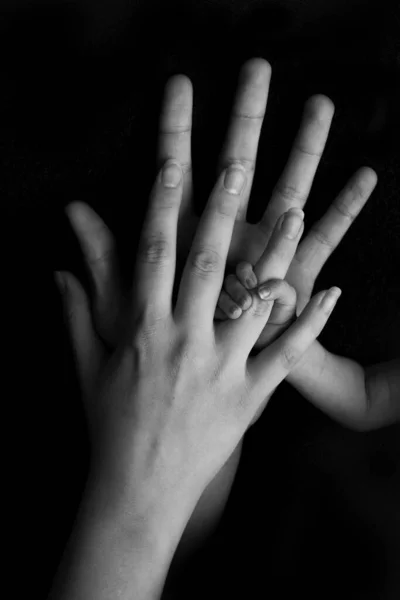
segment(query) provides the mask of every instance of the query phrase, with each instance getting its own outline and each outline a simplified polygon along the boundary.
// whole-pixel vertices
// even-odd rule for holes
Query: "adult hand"
[[[292,207],[304,208],[327,138],[335,108],[329,98],[319,95],[311,97],[306,103],[302,121],[284,170],[274,189],[263,216],[257,224],[246,223],[247,207],[250,195],[260,134],[266,107],[272,67],[264,59],[256,58],[246,62],[240,73],[238,90],[225,143],[219,159],[217,176],[231,163],[238,162],[246,168],[248,183],[240,201],[227,258],[227,271],[233,272],[236,264],[245,261],[255,265],[266,247],[278,218]],[[96,330],[111,347],[115,347],[125,320],[125,309],[129,302],[128,295],[121,285],[113,236],[99,216],[83,202],[73,202],[67,208],[67,213],[80,243],[93,285],[93,313]],[[301,242],[285,277],[286,281],[297,290],[296,314],[299,315],[310,298],[315,281],[325,263],[365,204],[376,184],[377,176],[371,168],[363,167],[356,172],[336,198],[324,216],[314,224]],[[199,219],[194,212],[192,198],[191,132],[192,120],[192,85],[187,77],[180,75],[171,78],[167,83],[161,115],[157,160],[159,166],[169,158],[174,158],[181,163],[184,173],[183,192],[178,224],[177,261],[178,275],[187,256]],[[256,348],[262,347],[280,332],[279,306],[275,305],[265,331],[256,343]],[[217,306],[216,318],[221,320],[227,318]],[[257,272],[259,282],[266,280],[266,273]],[[268,278],[280,277],[273,273],[268,273]]]
[[[265,60],[256,58],[247,62],[242,69],[228,133],[219,162],[218,173],[231,162],[240,162],[246,167],[248,176],[247,185],[241,197],[227,257],[228,270],[232,271],[236,262],[246,260],[255,264],[265,249],[276,221],[288,208],[304,205],[328,134],[333,111],[332,101],[323,96],[315,96],[308,101],[302,122],[286,167],[273,193],[262,220],[254,225],[245,221],[258,144],[268,93],[271,72],[269,64]],[[85,203],[75,202],[67,206],[67,213],[82,249],[93,287],[92,316],[96,334],[86,326],[87,295],[78,281],[71,273],[67,275],[70,293],[70,312],[77,324],[74,344],[77,351],[77,365],[85,398],[92,395],[98,372],[108,352],[98,339],[105,342],[110,350],[115,350],[120,342],[131,311],[130,292],[121,288],[115,242],[109,229],[96,213]],[[192,88],[190,80],[183,76],[174,76],[167,83],[161,116],[157,160],[159,167],[168,158],[177,158],[183,166],[184,178],[178,225],[177,256],[177,276],[188,253],[199,219],[194,213],[192,201],[191,140],[192,108]],[[340,209],[345,205],[355,218],[370,194],[362,188],[364,179],[370,170],[362,169],[350,181],[321,221],[316,224],[299,246],[292,264],[296,264],[300,291],[305,299],[309,297],[315,280],[321,268],[352,222]],[[215,479],[193,515],[189,541],[206,530],[205,521],[215,520],[221,512],[232,482],[240,454],[240,446]],[[275,305],[266,327],[280,318]],[[264,390],[266,404],[271,394]],[[84,357],[91,353],[91,360],[85,361]]]
[[[241,439],[266,394],[283,380],[322,330],[337,299],[337,295],[319,293],[312,299],[296,322],[278,339],[256,357],[249,359],[249,353],[269,317],[272,304],[254,296],[252,307],[238,320],[214,325],[213,319],[223,279],[230,242],[241,195],[232,191],[234,185],[242,175],[242,188],[246,189],[246,173],[244,169],[230,169],[221,173],[201,218],[183,271],[176,306],[172,307],[173,284],[175,279],[177,223],[183,188],[183,174],[178,164],[168,160],[154,185],[138,248],[130,319],[126,326],[122,340],[97,373],[92,373],[92,394],[85,400],[94,450],[92,471],[117,502],[129,503],[129,497],[133,496],[136,507],[146,503],[166,502],[170,505],[182,503],[182,493],[196,503],[204,489],[225,463]],[[100,356],[99,345],[92,330],[89,307],[83,300],[78,310],[70,314],[69,324],[75,351],[79,356],[79,363],[88,370],[92,368],[94,356]],[[93,346],[83,348],[80,342],[83,335]],[[174,181],[177,187],[167,187]]]

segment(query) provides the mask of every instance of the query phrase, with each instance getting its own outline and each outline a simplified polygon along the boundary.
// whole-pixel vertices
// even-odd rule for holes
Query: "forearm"
[[[306,398],[317,407],[337,421],[353,429],[365,429],[369,420],[365,370],[360,364],[350,359],[335,355],[325,350],[321,344],[316,340],[289,374],[286,379],[290,383]]]
[[[368,394],[369,420],[375,427],[393,424],[400,421],[400,359],[394,359],[387,362],[366,367],[367,390]]]
[[[173,559],[168,579],[169,589],[179,588],[180,574],[196,551],[205,544],[211,541],[214,533],[222,517],[235,479],[241,456],[243,443],[243,438],[224,466],[205,489],[196,506],[188,522]]]
[[[56,577],[49,600],[155,600],[160,598],[171,562],[189,514],[186,505],[164,505],[140,514],[133,509],[104,510],[95,494],[87,492],[84,497],[73,532]]]
[[[363,368],[360,364],[353,360],[333,354],[325,350],[319,342],[315,341],[300,361],[286,378],[300,393],[317,407],[339,422],[353,429],[364,431],[370,430],[394,423],[400,419],[400,360],[395,360]]]

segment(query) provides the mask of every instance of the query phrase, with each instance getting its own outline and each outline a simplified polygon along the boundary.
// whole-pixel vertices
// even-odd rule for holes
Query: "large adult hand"
[[[256,357],[248,359],[249,353],[268,319],[272,305],[254,295],[252,308],[238,320],[214,325],[213,319],[223,278],[236,215],[239,206],[240,190],[233,192],[234,181],[240,174],[246,186],[245,170],[231,169],[221,172],[201,218],[185,265],[175,308],[171,305],[175,278],[177,226],[183,178],[179,164],[168,160],[154,185],[138,249],[132,297],[131,317],[126,324],[124,336],[110,356],[102,359],[103,363],[93,377],[93,393],[85,400],[94,451],[93,473],[110,496],[117,495],[117,502],[129,503],[129,497],[118,498],[119,493],[134,496],[135,502],[154,502],[160,495],[172,506],[184,493],[196,500],[226,462],[240,441],[265,396],[283,380],[322,330],[337,299],[331,294],[319,293],[312,299],[296,322],[278,339]],[[79,320],[73,313],[69,322],[75,352],[80,355],[80,364],[93,365],[93,348],[83,348],[79,341],[83,333],[97,345],[91,326],[90,309],[81,304]]]
[[[243,65],[230,126],[218,169],[218,174],[229,162],[239,162],[247,168],[248,182],[240,201],[226,263],[230,269],[240,260],[249,260],[253,265],[262,255],[277,219],[289,206],[298,206],[299,192],[309,189],[318,161],[318,156],[314,157],[306,152],[322,152],[330,125],[332,106],[330,100],[320,96],[312,98],[307,104],[304,118],[288,163],[262,220],[257,224],[248,224],[245,220],[260,133],[267,99],[270,77],[270,65],[262,59],[254,59]],[[70,295],[70,317],[76,323],[74,344],[77,349],[77,365],[84,397],[92,395],[99,367],[106,356],[106,350],[99,341],[105,341],[113,351],[121,340],[131,309],[130,292],[121,288],[115,242],[109,229],[96,213],[85,203],[75,202],[67,206],[67,213],[82,249],[93,287],[92,308],[93,323],[97,336],[86,324],[87,295],[78,280],[71,273],[67,276]],[[161,117],[157,160],[159,167],[168,158],[177,158],[182,165],[184,172],[183,192],[179,213],[177,252],[177,276],[180,264],[186,259],[199,219],[194,212],[192,204],[191,139],[192,107],[192,88],[190,80],[183,76],[176,76],[169,80],[166,87]],[[302,262],[309,284],[308,294],[321,267],[348,228],[350,221],[333,207],[307,238],[316,249],[308,259]],[[216,512],[211,506],[218,497],[220,506],[226,500],[240,453],[236,452],[235,461],[230,461],[213,483],[214,489],[203,499],[205,508],[199,510],[200,529],[204,531],[205,511],[210,515]],[[369,195],[351,196],[356,181],[363,182],[362,171],[346,187],[341,196],[349,197],[348,208],[356,215]],[[307,181],[303,184],[298,182],[302,171]],[[270,321],[276,316],[275,306]],[[305,152],[295,148],[300,144]],[[299,205],[306,201],[306,194]],[[304,239],[297,251],[303,247]],[[264,390],[266,402],[268,392]],[[320,265],[315,261],[321,258]]]
[[[252,225],[245,221],[255,166],[258,144],[267,101],[271,72],[270,64],[262,58],[248,60],[241,70],[238,89],[227,136],[218,164],[217,175],[229,164],[237,161],[246,168],[248,183],[240,202],[227,259],[227,269],[232,272],[239,261],[247,261],[254,265],[263,253],[278,218],[291,207],[304,208],[327,139],[334,111],[333,103],[326,97],[319,95],[311,97],[306,103],[303,118],[286,165],[260,222]],[[120,282],[114,241],[111,232],[97,214],[84,203],[74,202],[68,206],[67,212],[82,248],[94,287],[93,310],[96,330],[112,347],[117,343],[124,319],[124,308],[129,302]],[[325,215],[314,224],[300,244],[285,279],[297,290],[297,315],[299,315],[310,298],[315,281],[323,266],[369,198],[376,184],[377,177],[372,169],[365,167],[358,170],[335,199]],[[161,116],[157,160],[159,166],[169,158],[176,158],[184,169],[183,193],[178,224],[177,260],[178,272],[187,256],[199,219],[194,212],[192,201],[191,129],[192,123],[192,85],[187,77],[180,75],[171,78],[167,83]],[[274,307],[268,327],[273,328],[276,320],[278,307]],[[222,320],[226,316],[217,307],[216,316]],[[260,282],[264,273],[257,273]],[[262,336],[258,343],[263,344]]]

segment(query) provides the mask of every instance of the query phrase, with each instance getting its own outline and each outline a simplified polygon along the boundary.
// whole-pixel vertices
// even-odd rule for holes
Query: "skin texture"
[[[254,266],[263,253],[276,221],[290,207],[304,208],[328,134],[333,114],[333,103],[324,96],[314,96],[307,101],[301,124],[286,166],[275,188],[260,222],[252,225],[246,222],[246,214],[260,133],[267,100],[271,69],[265,60],[256,58],[249,61],[242,68],[228,132],[219,160],[217,175],[230,163],[238,161],[247,168],[247,186],[241,197],[227,258],[227,270],[232,274],[239,265],[248,262]],[[126,321],[126,306],[129,302],[129,295],[121,287],[114,239],[107,226],[93,210],[83,203],[72,203],[67,208],[67,214],[81,246],[92,284],[93,310],[93,322],[97,333],[112,349],[117,344]],[[376,174],[371,168],[363,167],[354,174],[323,217],[311,227],[306,237],[299,244],[284,281],[296,291],[297,299],[296,313],[300,314],[311,295],[315,280],[323,266],[369,198],[377,182]],[[184,76],[174,76],[167,82],[160,119],[157,161],[159,165],[169,157],[176,158],[182,165],[184,172],[183,191],[179,214],[176,273],[182,273],[182,259],[187,256],[198,219],[194,212],[192,202],[192,179],[190,142],[193,92],[190,80]],[[241,450],[241,442],[218,475],[209,485],[200,499],[183,536],[174,560],[178,564],[213,531],[222,513],[236,472]],[[324,390],[316,389],[312,377],[325,362],[325,350],[315,341],[308,365],[303,361],[292,371],[298,373],[299,382],[298,389],[317,405],[321,405]],[[267,324],[256,344],[265,332],[273,338],[285,324],[276,322],[279,317],[279,306],[275,304]],[[345,378],[343,385],[353,380],[358,390],[363,389],[365,402],[365,377],[360,366],[357,379]],[[83,389],[91,390],[91,374],[78,365]],[[335,411],[335,399],[331,397],[331,402],[326,409],[336,418],[346,419],[343,410]],[[280,276],[270,262],[271,273],[263,273],[264,266],[258,274],[259,282],[263,277],[272,278]],[[78,304],[83,290],[76,281],[72,288],[81,290],[76,296]],[[217,307],[215,315],[217,320],[224,316]],[[325,381],[325,392],[332,387],[331,381]],[[262,413],[262,405],[254,419]],[[301,370],[305,379],[301,381]]]
[[[152,189],[149,206],[140,238],[135,267],[130,320],[126,321],[124,334],[113,352],[107,352],[94,333],[88,302],[82,289],[70,276],[57,275],[60,288],[66,283],[64,297],[72,344],[82,371],[91,372],[92,386],[84,399],[92,447],[90,474],[81,512],[70,549],[72,558],[65,562],[66,574],[58,597],[63,599],[158,598],[183,529],[204,490],[220,471],[241,441],[266,392],[270,394],[285,377],[323,329],[336,303],[339,291],[334,288],[315,295],[294,324],[255,358],[248,356],[272,310],[272,303],[254,296],[251,309],[240,319],[214,325],[213,320],[240,198],[246,187],[247,175],[243,165],[232,165],[219,176],[198,225],[181,277],[176,305],[172,304],[176,259],[176,230],[183,189],[183,172],[178,162],[174,159],[166,161]],[[282,219],[278,221],[260,261],[261,267],[275,262],[286,273],[296,249],[302,230],[302,216],[287,212],[284,223],[296,226],[290,237]],[[80,295],[80,304],[70,300]]]
[[[400,360],[396,359],[364,368],[354,361],[333,354],[325,350],[320,344],[316,343],[293,370],[288,379],[303,395],[333,418],[353,429],[364,431],[374,429],[400,421]],[[252,275],[256,277],[251,263],[242,262],[237,266],[236,275],[226,276],[224,284],[224,288],[221,292],[218,305],[221,311],[222,319],[231,318],[239,318],[244,310],[248,310],[251,305],[251,298],[246,278]],[[257,346],[261,347],[272,340],[290,325],[296,317],[296,290],[287,281],[268,279],[267,284],[258,288],[258,294],[263,286],[270,291],[269,299],[274,301],[277,316],[272,323],[276,329],[268,333],[267,326],[263,333],[263,343],[257,342]],[[253,423],[257,421],[262,412],[264,404],[253,418]],[[238,313],[232,312],[236,308]]]

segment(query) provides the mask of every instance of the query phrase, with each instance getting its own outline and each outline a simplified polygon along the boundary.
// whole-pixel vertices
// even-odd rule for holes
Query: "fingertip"
[[[73,226],[84,227],[90,222],[90,217],[88,213],[90,209],[86,203],[78,201],[74,201],[65,206],[65,212],[70,222]]]
[[[236,274],[239,280],[244,286],[247,289],[254,289],[258,284],[258,280],[253,268],[253,266],[250,262],[246,261],[241,261],[236,268]]]
[[[323,310],[332,311],[342,293],[342,290],[336,286],[334,286],[327,291],[326,291],[321,300],[319,304]]]
[[[239,307],[235,307],[234,309],[233,307],[228,316],[231,319],[237,319],[241,316],[242,312],[242,309]]]
[[[365,182],[365,185],[368,190],[373,190],[376,186],[378,182],[378,176],[375,170],[368,166],[364,166],[359,170],[358,174],[363,182]]]

